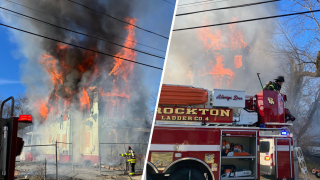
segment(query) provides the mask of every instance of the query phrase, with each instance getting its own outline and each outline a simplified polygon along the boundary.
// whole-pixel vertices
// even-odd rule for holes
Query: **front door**
[[[292,154],[293,148],[291,145],[291,139],[287,138],[276,138],[275,141],[276,167],[276,176],[277,180],[285,180],[289,179],[293,177],[292,162]]]

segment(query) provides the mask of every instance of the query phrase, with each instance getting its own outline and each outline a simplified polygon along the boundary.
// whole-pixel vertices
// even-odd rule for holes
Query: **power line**
[[[166,0],[163,0],[166,2],[170,4],[174,5],[176,5]]]
[[[231,9],[235,8],[244,7],[256,5],[268,3],[273,2],[280,1],[282,0],[269,0],[271,1],[266,1],[255,3],[242,4],[240,5],[232,6],[220,8],[212,9],[205,10],[192,12],[179,14],[176,14],[176,16],[180,16],[193,14],[198,13],[210,11],[221,10],[227,9]]]
[[[196,4],[204,2],[215,1],[213,0],[207,0],[205,1],[201,1],[197,2],[189,3],[178,5],[179,6],[183,6],[192,4]]]
[[[217,1],[208,3],[198,4],[188,6],[178,7],[177,8],[179,9],[186,8],[190,7],[203,5],[207,4],[211,4],[215,3],[229,1],[227,0],[220,0],[222,1]]]
[[[131,25],[137,28],[153,34],[157,35],[166,39],[170,39],[169,38],[164,36],[151,31],[145,29],[137,26],[133,24],[127,22],[116,18],[110,15],[106,14],[102,12],[97,11],[91,8],[80,3],[76,2],[72,0],[67,0],[69,1],[79,5],[90,10],[94,11],[94,12],[102,14],[108,17],[124,23]]]
[[[280,17],[283,17],[296,15],[310,13],[315,12],[319,12],[320,10],[315,10],[311,11],[308,11],[296,13],[281,15],[265,17],[260,18],[250,19],[238,21],[224,23],[209,25],[193,27],[187,28],[175,29],[172,31],[179,31],[193,29],[209,27],[225,25],[239,23],[253,21],[268,19]]]
[[[85,26],[84,26],[80,24],[63,18],[49,14],[42,11],[40,11],[36,9],[20,4],[9,0],[5,0],[7,1],[14,4],[30,9],[31,9],[40,13],[45,14],[47,15],[55,18],[64,20],[78,25],[95,31],[100,31],[96,29],[95,29]],[[159,51],[166,52],[166,51],[159,49],[146,45],[139,43],[136,41],[132,41],[125,38],[120,37],[115,35],[103,32],[103,34],[106,34],[121,39],[132,42],[136,43],[140,45],[154,49]]]
[[[119,57],[102,52],[90,49],[80,46],[69,43],[59,40],[51,38],[41,35],[24,30],[17,28],[1,23],[0,24],[0,25],[17,30],[23,32],[47,39],[58,42],[72,46],[82,49],[86,50],[100,54],[116,58],[120,59],[134,63],[135,63],[149,67],[161,70],[164,70],[161,68],[146,64],[131,60]]]
[[[108,41],[104,39],[93,36],[79,32],[66,28],[64,28],[64,27],[53,24],[37,19],[30,16],[25,15],[8,9],[1,7],[0,8],[1,9],[3,9],[7,11],[12,12],[19,15],[30,18],[31,19],[38,21],[42,23],[46,24],[59,28],[75,33],[90,37],[96,39],[109,43],[115,45],[125,48],[135,51],[152,56],[159,58],[164,59],[164,57],[162,57],[152,54],[142,51],[128,47],[115,43],[114,43],[110,41]]]

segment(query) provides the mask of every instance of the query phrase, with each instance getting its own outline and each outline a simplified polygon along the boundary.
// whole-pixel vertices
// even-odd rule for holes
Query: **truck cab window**
[[[260,153],[265,153],[269,152],[270,148],[270,142],[262,141],[260,141]]]

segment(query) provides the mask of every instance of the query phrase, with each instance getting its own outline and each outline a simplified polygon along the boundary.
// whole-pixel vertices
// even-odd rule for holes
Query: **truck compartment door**
[[[287,180],[292,178],[292,156],[291,158],[293,148],[291,145],[291,139],[287,138],[276,138],[275,140],[276,166],[276,176],[277,180],[281,180],[285,179]]]

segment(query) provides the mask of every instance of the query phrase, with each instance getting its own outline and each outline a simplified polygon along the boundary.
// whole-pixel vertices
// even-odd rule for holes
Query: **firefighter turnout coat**
[[[126,153],[122,154],[121,155],[121,156],[126,157],[127,157],[127,162],[131,162],[129,163],[134,164],[136,163],[135,154],[133,150],[128,150]]]

